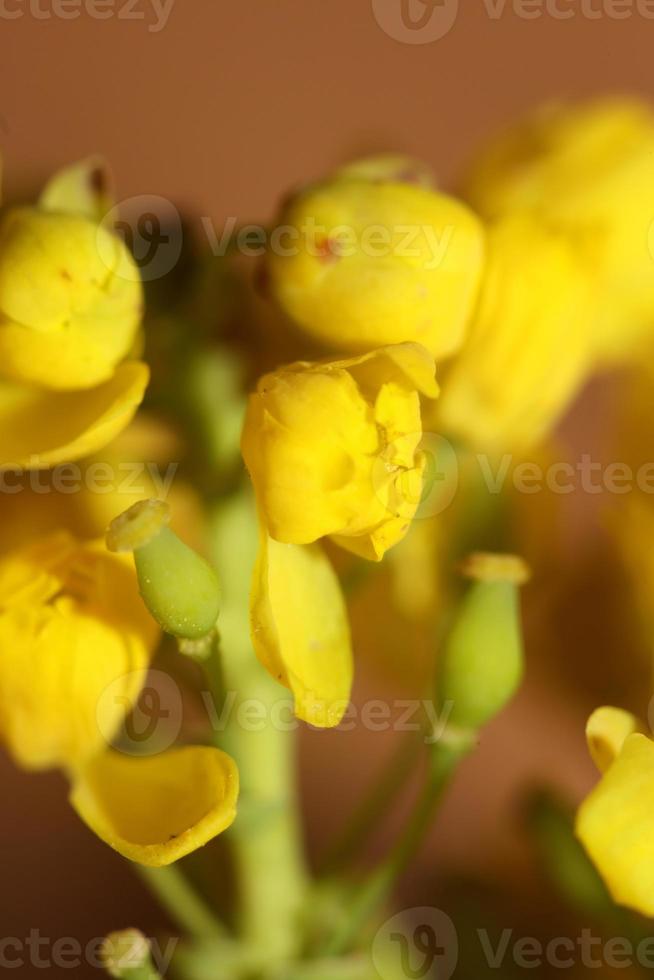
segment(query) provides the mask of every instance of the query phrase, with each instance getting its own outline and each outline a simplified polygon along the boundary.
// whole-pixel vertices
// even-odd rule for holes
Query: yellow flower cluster
[[[248,400],[241,450],[254,487],[259,523],[259,549],[251,590],[251,640],[260,662],[293,694],[297,716],[319,728],[338,725],[349,702],[354,662],[346,603],[329,554],[333,546],[374,563],[405,539],[420,510],[426,476],[425,427],[469,448],[492,453],[534,445],[546,437],[586,379],[601,366],[638,358],[654,333],[653,243],[646,217],[654,211],[654,115],[638,104],[614,102],[542,111],[480,155],[459,201],[434,188],[424,167],[394,155],[358,162],[287,200],[279,220],[280,235],[265,259],[271,294],[317,353],[264,374]],[[213,636],[218,599],[214,573],[168,530],[145,541],[127,534],[137,564],[106,549],[98,529],[122,509],[112,495],[102,507],[76,500],[73,519],[64,518],[65,507],[36,504],[33,495],[6,506],[0,525],[0,737],[20,766],[62,768],[72,781],[71,802],[87,825],[124,856],[151,866],[173,862],[228,827],[235,817],[239,778],[234,760],[216,748],[189,746],[141,756],[120,751],[120,729],[138,701],[160,634],[137,591],[163,628],[191,643]],[[57,174],[35,206],[5,210],[0,220],[0,470],[39,470],[83,458],[86,463],[124,431],[142,401],[149,373],[139,351],[143,296],[138,270],[126,247],[101,220],[110,203],[95,160]],[[650,832],[652,745],[631,717],[606,709],[588,728],[592,752],[606,775],[580,812],[579,834],[619,900],[654,913],[650,895],[654,872],[645,841]],[[510,609],[513,623],[499,646],[514,651],[506,687],[516,687],[521,668],[514,582],[472,590],[470,606]],[[458,637],[451,650],[453,691],[472,646]],[[118,532],[147,513],[162,516],[163,506],[129,511]],[[207,602],[179,601],[179,576]],[[467,724],[475,727],[481,709],[471,697]]]
[[[141,694],[160,631],[140,600],[132,561],[108,552],[101,538],[105,522],[126,504],[113,492],[96,499],[81,487],[75,498],[56,496],[47,485],[44,495],[15,480],[22,471],[41,469],[98,453],[127,426],[143,398],[149,372],[145,364],[131,357],[138,344],[142,311],[140,275],[122,240],[102,225],[101,164],[89,160],[61,173],[50,182],[37,207],[6,211],[0,222],[0,469],[13,472],[0,517],[0,738],[18,764],[29,769],[61,768],[71,780],[71,803],[90,828],[124,856],[147,865],[166,865],[208,841],[234,821],[239,777],[233,760],[217,749],[191,746],[150,755],[136,755],[109,747]],[[74,534],[79,529],[94,536],[91,540]]]

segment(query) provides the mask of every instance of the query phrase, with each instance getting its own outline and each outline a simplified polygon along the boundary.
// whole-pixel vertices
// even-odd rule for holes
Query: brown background
[[[455,26],[443,40],[425,45],[402,44],[386,35],[375,21],[369,0],[176,0],[169,22],[161,33],[149,33],[146,21],[40,20],[28,12],[17,20],[0,19],[0,138],[5,164],[5,190],[10,196],[67,162],[98,150],[112,160],[122,197],[157,193],[218,223],[228,218],[267,220],[280,193],[295,182],[319,174],[352,153],[393,147],[425,157],[447,182],[485,134],[535,102],[557,96],[574,97],[619,90],[654,95],[652,61],[654,22],[636,15],[624,20],[582,17],[577,3],[564,4],[577,12],[573,19],[520,19],[508,6],[501,19],[490,18],[481,0],[463,0]],[[36,927],[46,936],[88,937],[131,923],[150,929],[161,921],[126,868],[79,826],[66,804],[59,777],[19,775],[2,757],[0,820],[0,935],[26,937]],[[546,775],[577,795],[592,777],[583,746],[582,721],[586,706],[560,692],[556,670],[535,665],[526,691],[492,731],[447,805],[431,848],[422,862],[423,890],[449,864],[500,866],[509,850],[514,829],[508,800],[512,786]],[[337,824],[334,785],[345,803],[375,747],[370,741],[346,753],[322,736],[305,744],[308,814],[314,840],[322,823]],[[20,0],[6,0],[5,8],[14,9]]]

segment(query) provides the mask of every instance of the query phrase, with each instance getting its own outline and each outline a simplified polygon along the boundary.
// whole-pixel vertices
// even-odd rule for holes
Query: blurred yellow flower
[[[243,456],[252,478],[262,518],[272,538],[286,544],[308,544],[330,535],[339,545],[363,557],[380,561],[386,550],[404,537],[420,501],[423,463],[419,450],[422,433],[419,392],[433,398],[437,396],[433,358],[418,344],[400,344],[347,360],[320,363],[298,362],[263,377],[250,399],[242,440]]]
[[[107,552],[101,543],[82,543],[67,533],[59,531],[0,558],[0,738],[18,764],[27,769],[62,768],[72,781],[71,801],[81,818],[98,836],[128,859],[154,866],[168,864],[200,846],[231,824],[235,817],[239,775],[232,760],[218,749],[192,746],[135,757],[108,748],[139,696],[160,631],[140,599],[131,558]]]
[[[577,817],[576,832],[606,883],[615,901],[649,916],[654,915],[654,741],[636,731],[639,723],[629,713],[613,708],[602,708],[591,717],[588,728],[589,745],[594,758],[604,770],[603,777],[581,806]]]
[[[138,596],[135,574],[128,559],[108,553],[101,544],[79,542],[65,532],[60,531],[0,558],[0,735],[18,764],[28,768],[73,767],[103,748],[116,731],[139,693],[159,633]],[[124,687],[116,697],[102,698],[109,686],[123,681]]]
[[[438,430],[455,436],[474,448],[488,451],[521,449],[538,442],[552,428],[577,391],[591,364],[590,341],[595,307],[591,294],[591,281],[568,239],[526,215],[512,215],[494,224],[489,230],[487,259],[479,301],[467,341],[443,378],[441,399],[435,409]]]
[[[572,107],[549,104],[494,141],[478,158],[466,186],[466,196],[484,217],[492,219],[511,213],[528,211],[565,232],[592,268],[598,306],[593,338],[593,352],[600,362],[610,363],[638,356],[640,345],[654,334],[654,182],[651,175],[654,152],[654,114],[649,106],[636,100],[610,98]]]
[[[142,312],[142,289],[139,272],[124,243],[92,218],[78,212],[79,202],[73,195],[69,210],[60,182],[54,179],[40,206],[8,210],[0,223],[0,429],[2,436],[0,467],[36,468],[86,456],[112,439],[130,420],[141,402],[148,379],[147,365],[129,360],[138,336]],[[59,210],[48,210],[48,202],[57,204]]]
[[[410,341],[422,343],[436,357],[448,356],[460,346],[475,302],[483,262],[484,240],[482,224],[465,205],[439,192],[394,178],[388,165],[376,160],[345,169],[333,179],[311,187],[292,197],[280,213],[267,257],[271,291],[282,307],[305,331],[331,349],[360,352],[382,345]]]

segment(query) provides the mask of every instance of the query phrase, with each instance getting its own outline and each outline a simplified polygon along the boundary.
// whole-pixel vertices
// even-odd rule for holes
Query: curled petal
[[[170,864],[202,846],[229,827],[235,819],[239,785],[238,770],[233,760],[217,748],[188,746],[148,757],[134,757],[111,751],[101,754],[75,774],[70,799],[74,809],[91,830],[125,858],[147,866],[158,867]]]
[[[635,716],[629,712],[615,707],[605,706],[599,708],[594,711],[587,722],[586,735],[589,752],[599,771],[603,773],[610,767],[618,756],[627,737],[639,730],[639,723]]]

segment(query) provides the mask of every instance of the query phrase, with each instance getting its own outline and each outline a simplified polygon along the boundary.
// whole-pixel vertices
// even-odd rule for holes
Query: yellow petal
[[[140,599],[134,569],[129,558],[110,554],[99,544],[81,544],[65,533],[58,533],[9,554],[0,561],[0,738],[20,766],[32,769],[74,766],[98,752],[112,739],[139,694],[159,632]]]
[[[70,800],[81,819],[104,841],[124,857],[141,864],[154,867],[168,865],[202,846],[229,827],[235,819],[239,785],[237,766],[230,757],[216,748],[190,746],[147,757],[134,757],[111,751],[101,754],[75,774]]]
[[[417,391],[430,398],[438,397],[439,387],[435,379],[435,362],[433,356],[422,344],[407,342],[383,347],[357,357],[331,362],[331,368],[348,370],[363,387],[374,385],[377,389],[384,383],[393,382],[406,388]]]
[[[523,216],[511,216],[495,224],[489,231],[486,269],[479,300],[467,342],[445,377],[437,414],[438,431],[444,431],[478,450],[497,453],[533,446],[549,433],[567,408],[592,367],[591,338],[595,308],[592,283],[572,241],[537,220]]]
[[[16,384],[0,382],[0,470],[45,468],[86,456],[110,442],[131,420],[142,400],[149,377],[148,367],[143,362],[128,362],[119,366],[111,380],[90,390],[61,392],[48,391]]]
[[[349,702],[353,668],[347,613],[337,577],[319,545],[282,544],[269,537],[262,528],[260,539],[260,548],[254,572],[251,601],[251,634],[255,652],[270,674],[294,693],[296,716],[317,727],[333,727],[339,723]]]
[[[605,772],[615,760],[619,754],[627,737],[639,730],[639,723],[635,716],[629,712],[615,707],[605,706],[595,710],[589,718],[586,728],[586,735],[588,747],[592,758],[600,772]]]
[[[608,97],[577,104],[544,105],[508,132],[499,135],[479,156],[467,188],[469,200],[482,215],[491,219],[517,211],[529,211],[569,234],[574,250],[592,266],[597,313],[591,339],[594,352],[605,364],[638,359],[643,353],[643,344],[651,343],[654,309],[651,245],[651,217],[654,207],[652,160],[654,153],[654,114],[647,102],[626,98]]]
[[[641,733],[627,736],[620,754],[582,805],[577,816],[576,832],[606,883],[615,901],[650,916],[654,916],[654,743]]]

